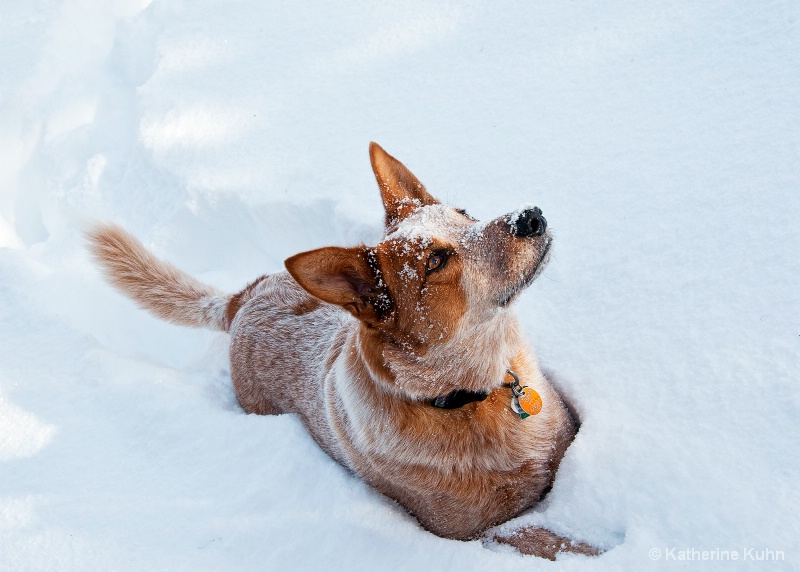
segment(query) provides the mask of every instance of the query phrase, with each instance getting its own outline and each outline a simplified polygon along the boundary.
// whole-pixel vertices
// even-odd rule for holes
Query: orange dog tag
[[[533,388],[527,387],[522,387],[522,394],[517,398],[520,408],[529,415],[536,415],[542,410],[542,400],[539,394]]]
[[[512,376],[513,381],[510,385],[513,394],[511,402],[511,409],[523,419],[539,413],[543,406],[541,398],[537,391],[530,387],[521,385],[519,378],[512,370],[508,369],[506,372]]]

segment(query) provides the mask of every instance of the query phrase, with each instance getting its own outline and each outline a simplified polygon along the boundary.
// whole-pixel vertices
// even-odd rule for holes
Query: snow
[[[800,5],[791,2],[527,3],[218,2],[169,0],[6,0],[0,7],[0,507],[0,570],[376,570],[562,570],[788,570],[800,567],[800,452],[796,436],[800,427]],[[373,139],[409,166],[434,196],[487,220],[527,203],[540,207],[556,237],[550,265],[515,307],[544,365],[577,409],[583,422],[544,504],[510,524],[536,523],[609,549],[598,559],[567,557],[555,563],[522,556],[505,547],[445,540],[427,533],[403,510],[345,472],[319,450],[294,417],[245,416],[230,390],[226,335],[178,328],[151,318],[105,284],[84,250],[80,231],[92,220],[114,220],[144,240],[153,251],[208,283],[232,292],[297,252],[326,245],[374,244],[384,218],[366,152]]]

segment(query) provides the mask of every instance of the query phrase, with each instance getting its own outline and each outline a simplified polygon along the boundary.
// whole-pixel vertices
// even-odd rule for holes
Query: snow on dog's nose
[[[542,215],[542,211],[537,207],[532,207],[516,213],[509,219],[509,224],[512,234],[522,237],[535,236],[539,236],[545,233],[547,225],[546,219]]]

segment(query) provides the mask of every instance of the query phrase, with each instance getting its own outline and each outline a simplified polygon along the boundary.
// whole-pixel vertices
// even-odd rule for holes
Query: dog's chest
[[[546,420],[520,419],[505,402],[511,398],[501,391],[483,403],[467,405],[459,410],[420,412],[422,419],[382,421],[374,419],[376,429],[351,436],[352,442],[348,455],[353,470],[371,485],[408,508],[429,529],[440,534],[465,538],[496,523],[504,521],[536,503],[552,480],[552,464],[555,448],[552,430],[542,438],[546,431],[536,426]]]

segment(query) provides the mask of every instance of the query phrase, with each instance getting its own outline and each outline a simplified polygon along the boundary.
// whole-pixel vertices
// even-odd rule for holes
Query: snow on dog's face
[[[434,396],[454,389],[487,390],[484,369],[477,361],[490,355],[506,364],[513,356],[516,324],[503,309],[537,276],[546,262],[551,239],[546,230],[546,222],[538,208],[527,208],[480,223],[461,210],[440,204],[402,164],[373,143],[370,154],[386,212],[386,235],[376,246],[347,248],[329,247],[296,255],[286,261],[286,267],[299,284],[314,296],[347,309],[383,341],[380,358],[402,391],[416,397]],[[471,359],[476,359],[474,380],[462,374]],[[460,375],[450,376],[453,361],[458,362]],[[507,365],[488,364],[490,369],[504,369]],[[418,373],[404,377],[403,369]],[[410,360],[414,366],[403,367]]]

